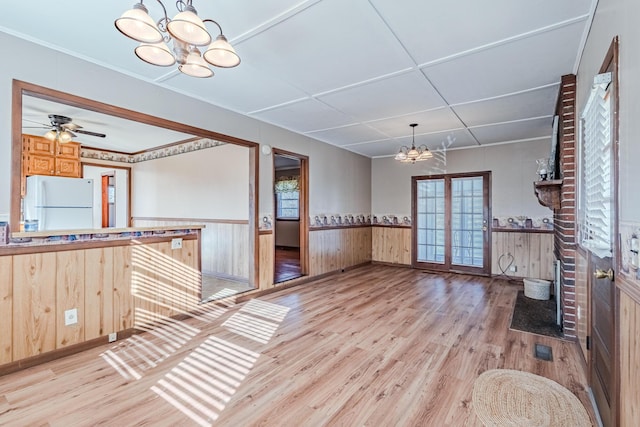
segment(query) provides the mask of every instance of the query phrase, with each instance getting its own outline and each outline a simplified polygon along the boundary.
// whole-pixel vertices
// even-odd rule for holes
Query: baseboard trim
[[[16,361],[0,366],[0,376],[6,375],[45,363],[50,362],[68,356],[82,352],[105,344],[109,344],[108,335],[107,335],[63,348],[54,350],[38,355]],[[125,330],[117,332],[117,340],[125,339],[130,337],[134,334],[134,329],[130,328]]]
[[[370,263],[373,265],[378,265],[396,267],[408,268],[412,268],[413,267],[409,264],[395,263],[380,261],[371,261]]]

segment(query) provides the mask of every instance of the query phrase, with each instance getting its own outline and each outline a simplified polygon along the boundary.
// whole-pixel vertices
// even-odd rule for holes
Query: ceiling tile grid
[[[549,137],[560,76],[574,72],[597,0],[541,0],[534,2],[515,2],[511,0],[426,2],[421,0],[394,1],[390,0],[275,0],[267,2],[244,0],[212,2],[192,0],[199,16],[217,20],[243,61],[236,69],[214,69],[216,75],[208,80],[182,76],[174,66],[165,68],[148,65],[134,55],[135,42],[119,34],[113,21],[133,4],[129,1],[100,1],[88,7],[82,0],[11,2],[0,16],[0,30],[205,101],[370,157],[393,156],[410,133],[409,123],[418,123],[417,133],[432,150],[446,142],[450,149]],[[158,2],[146,1],[152,18],[157,21],[163,13]],[[170,19],[176,14],[175,2],[165,2]],[[73,11],[73,26],[58,24],[69,20],[69,10]],[[217,27],[207,24],[213,35],[217,36]]]

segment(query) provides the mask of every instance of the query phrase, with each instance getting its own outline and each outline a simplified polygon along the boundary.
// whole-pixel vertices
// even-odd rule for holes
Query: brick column
[[[572,74],[562,76],[556,112],[559,116],[558,137],[558,147],[561,176],[563,180],[561,191],[561,200],[560,209],[554,211],[554,252],[556,259],[560,260],[561,291],[560,295],[563,309],[563,330],[565,337],[576,337],[576,306],[575,283],[576,218],[576,105],[576,76]]]

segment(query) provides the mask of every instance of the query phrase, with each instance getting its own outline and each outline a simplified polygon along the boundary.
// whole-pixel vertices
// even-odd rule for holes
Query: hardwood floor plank
[[[411,269],[371,265],[264,296],[252,310],[247,303],[222,307],[212,304],[199,306],[216,316],[175,322],[165,320],[163,326],[133,337],[0,378],[0,424],[35,425],[181,425],[324,426],[328,425],[481,426],[474,413],[471,396],[475,379],[484,371],[496,368],[518,369],[549,377],[571,390],[593,416],[585,386],[586,382],[577,343],[509,330],[509,323],[518,287],[503,280],[451,274],[438,275]],[[535,342],[553,347],[553,362],[538,361],[532,353]]]

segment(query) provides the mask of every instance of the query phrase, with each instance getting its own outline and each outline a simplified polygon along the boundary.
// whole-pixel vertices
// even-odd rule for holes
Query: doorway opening
[[[115,186],[115,177],[112,173],[102,174],[101,183],[102,208],[101,210],[102,214],[101,223],[103,228],[115,226],[115,193],[116,195]]]
[[[307,192],[308,172],[308,158],[294,153],[274,149],[273,154],[274,184],[273,188],[274,204],[274,283],[280,283],[307,275],[307,268],[308,202]]]
[[[109,228],[117,227],[122,228],[130,227],[130,201],[131,185],[130,180],[131,172],[131,168],[88,163],[83,163],[83,178],[94,179],[94,195],[93,199],[94,213],[94,217],[93,222],[96,227]]]

